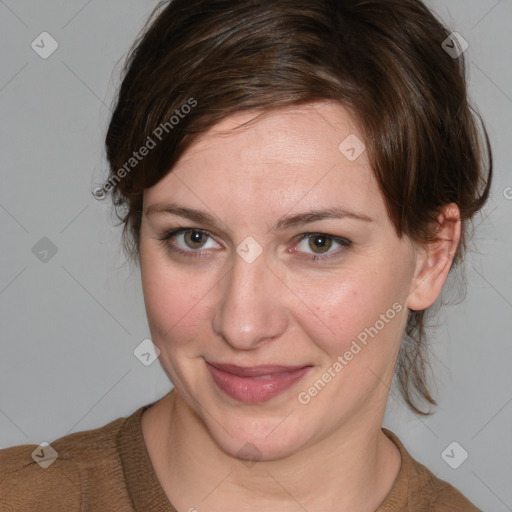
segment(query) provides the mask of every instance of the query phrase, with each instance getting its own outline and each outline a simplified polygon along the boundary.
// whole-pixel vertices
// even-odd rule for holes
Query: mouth
[[[248,367],[212,362],[205,362],[215,384],[223,393],[236,400],[246,403],[262,403],[268,401],[289,389],[306,375],[312,369],[311,365],[290,366],[270,365]]]

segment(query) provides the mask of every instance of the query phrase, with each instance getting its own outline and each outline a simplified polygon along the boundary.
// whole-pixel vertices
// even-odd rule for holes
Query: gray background
[[[120,249],[120,228],[114,226],[110,204],[93,199],[90,191],[100,183],[106,169],[103,142],[113,95],[119,83],[120,62],[156,2],[147,0],[73,1],[0,0],[2,64],[0,81],[2,186],[0,193],[0,215],[3,245],[0,275],[1,335],[0,384],[0,447],[53,440],[71,432],[96,428],[163,396],[171,386],[158,362],[146,367],[133,356],[133,349],[149,335],[137,268],[130,270]],[[440,407],[430,418],[417,418],[409,412],[392,391],[384,424],[396,433],[412,454],[442,479],[448,480],[485,511],[511,511],[512,410],[511,333],[512,286],[510,225],[512,206],[511,144],[512,100],[511,36],[512,0],[436,0],[428,5],[469,42],[468,59],[471,95],[487,123],[495,155],[495,181],[490,202],[476,221],[476,250],[467,259],[468,294],[463,302],[441,310],[431,346]],[[60,46],[48,59],[42,59],[30,46],[42,31],[50,33]],[[452,469],[440,455],[452,441],[457,441],[470,455],[458,469]],[[31,248],[46,236],[58,249],[46,262],[38,259]]]

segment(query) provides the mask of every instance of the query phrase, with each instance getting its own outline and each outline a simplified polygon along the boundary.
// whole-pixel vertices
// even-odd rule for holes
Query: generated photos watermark
[[[343,355],[339,355],[332,365],[306,390],[299,393],[297,398],[300,404],[306,405],[324,389],[328,383],[340,373],[349,363],[358,354],[367,346],[370,337],[372,340],[395,316],[403,310],[402,304],[395,302],[385,313],[381,314],[378,320],[371,326],[366,328],[357,335],[357,340],[353,340],[348,350],[345,351]]]
[[[192,109],[197,105],[197,101],[192,97],[178,109],[174,113],[169,120],[157,126],[147,138],[145,143],[136,151],[133,152],[131,157],[113,174],[107,180],[102,187],[98,187],[93,190],[93,194],[98,200],[104,199],[108,192],[138,165],[150,152],[153,149],[161,142],[166,135],[177,126],[186,115],[190,113]]]

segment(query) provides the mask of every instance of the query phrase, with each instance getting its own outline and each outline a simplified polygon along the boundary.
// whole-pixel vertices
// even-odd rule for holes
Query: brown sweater
[[[141,414],[153,404],[147,404],[126,418],[119,418],[99,428],[70,434],[50,443],[58,455],[51,463],[50,448],[40,448],[36,445],[20,445],[0,450],[0,512],[7,512],[72,512],[76,511],[127,512],[176,512],[159,483],[148,454],[141,430]],[[400,472],[390,493],[376,512],[436,512],[481,512],[451,485],[437,478],[425,467],[412,458],[398,439],[390,430],[383,429],[384,433],[396,444],[400,451],[402,459]],[[36,459],[50,465],[45,469],[32,457],[33,452]]]

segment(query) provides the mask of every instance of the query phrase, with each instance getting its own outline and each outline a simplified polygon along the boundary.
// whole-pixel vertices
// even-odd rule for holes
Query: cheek
[[[333,359],[349,350],[359,352],[353,341],[363,349],[374,340],[379,340],[379,345],[386,350],[400,342],[406,311],[404,305],[406,288],[404,279],[391,270],[351,269],[352,271],[313,283],[304,283],[296,286],[297,295],[302,298],[309,311],[306,315],[297,314],[296,320],[302,328],[317,345]]]
[[[212,283],[205,273],[202,279],[199,274],[195,276],[172,268],[156,250],[152,255],[149,251],[143,255],[141,251],[141,269],[142,285],[147,316],[154,343],[162,350],[188,343],[199,331],[209,325],[204,321],[211,310],[208,306],[208,295],[211,291]]]

